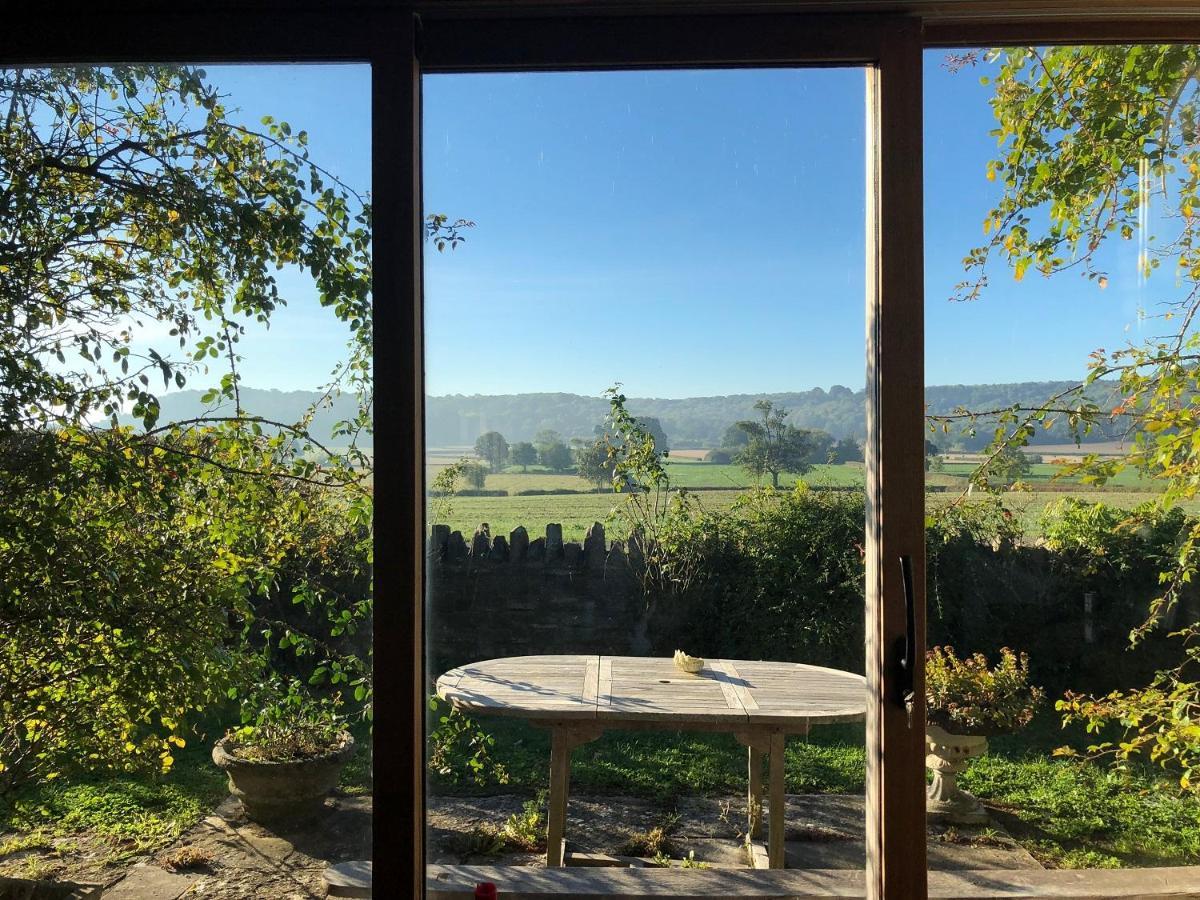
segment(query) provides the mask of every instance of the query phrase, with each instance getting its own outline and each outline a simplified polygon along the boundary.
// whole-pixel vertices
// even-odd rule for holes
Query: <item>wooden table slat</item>
[[[611,727],[678,720],[681,725],[705,723],[734,730],[748,726],[802,731],[807,725],[860,720],[865,712],[865,683],[861,676],[828,668],[795,663],[745,660],[709,659],[699,674],[681,672],[670,658],[576,655],[516,657],[488,660],[453,669],[438,679],[437,692],[460,708],[490,714],[566,720],[601,718]]]

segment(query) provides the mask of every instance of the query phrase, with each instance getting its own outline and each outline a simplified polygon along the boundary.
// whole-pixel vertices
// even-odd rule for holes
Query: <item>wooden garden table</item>
[[[551,729],[552,736],[547,833],[547,866],[562,866],[571,751],[610,729],[674,730],[729,732],[749,748],[748,842],[762,838],[763,754],[769,756],[767,865],[773,869],[784,866],[784,748],[787,735],[806,735],[811,725],[862,720],[865,715],[865,682],[862,676],[839,670],[796,663],[715,659],[706,661],[700,674],[686,674],[666,658],[583,655],[547,655],[493,659],[452,669],[437,679],[437,694],[465,713],[517,717]]]

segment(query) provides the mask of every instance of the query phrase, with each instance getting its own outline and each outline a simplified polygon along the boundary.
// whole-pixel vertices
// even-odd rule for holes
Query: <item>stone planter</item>
[[[987,749],[987,737],[980,735],[953,735],[936,725],[928,724],[926,730],[927,751],[926,765],[933,773],[933,780],[927,791],[927,813],[931,818],[950,823],[968,825],[986,824],[989,819],[987,812],[975,797],[959,788],[956,783],[957,776],[963,771],[969,759],[983,755]]]
[[[322,812],[326,795],[336,787],[341,770],[354,753],[355,742],[352,736],[345,732],[339,745],[325,755],[302,760],[277,762],[245,760],[232,754],[227,747],[228,738],[223,738],[213,748],[212,757],[215,764],[227,773],[230,792],[241,802],[248,818],[263,823],[312,818]]]

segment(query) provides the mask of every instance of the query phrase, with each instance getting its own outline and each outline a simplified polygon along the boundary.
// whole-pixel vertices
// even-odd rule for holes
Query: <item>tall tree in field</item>
[[[747,443],[734,459],[750,473],[760,480],[764,475],[770,475],[774,487],[778,487],[780,473],[802,474],[810,469],[811,446],[808,433],[798,429],[786,422],[788,410],[774,406],[770,400],[762,399],[755,403],[753,408],[761,413],[760,419],[739,421],[735,426],[747,436]]]
[[[859,443],[852,438],[847,437],[837,440],[829,451],[828,461],[832,464],[843,464],[849,462],[861,462],[863,458],[863,451]]]
[[[826,464],[830,462],[835,440],[828,432],[820,429],[803,429],[809,444],[809,452],[808,461],[813,465]]]
[[[490,470],[494,473],[501,472],[506,464],[509,456],[509,445],[503,435],[494,431],[490,431],[483,434],[476,440],[474,449],[477,455],[488,463]]]
[[[538,458],[540,463],[555,472],[565,472],[573,466],[574,459],[571,449],[561,439],[552,443],[544,445],[540,448]]]
[[[655,451],[659,454],[665,456],[669,453],[669,440],[666,432],[659,419],[655,417],[638,417],[637,423],[643,431],[653,439]]]
[[[1169,507],[1200,496],[1200,406],[1192,401],[1200,392],[1200,332],[1195,328],[1200,296],[1200,46],[1164,45],[1000,49],[957,58],[956,66],[986,61],[999,148],[984,175],[1002,186],[1001,198],[983,218],[983,242],[966,255],[967,278],[955,290],[959,300],[982,297],[997,264],[1007,266],[1017,281],[1032,273],[1060,278],[1070,271],[1104,289],[1108,281],[1102,249],[1114,241],[1136,242],[1139,272],[1155,295],[1158,336],[1092,354],[1080,384],[1035,407],[966,411],[932,420],[931,427],[947,429],[964,420],[970,428],[986,419],[997,430],[988,461],[1026,443],[1037,428],[1064,420],[1076,435],[1121,417],[1130,423],[1131,450],[1122,460],[1087,459],[1073,470],[1101,482],[1130,467],[1158,476],[1165,488],[1159,503]],[[1126,758],[1148,753],[1158,762],[1178,764],[1184,786],[1196,787],[1194,774],[1200,762],[1200,683],[1197,675],[1199,624],[1182,627],[1179,666],[1160,672],[1151,685],[1098,698],[1071,696],[1059,703],[1066,715],[1095,725],[1119,724],[1127,731],[1122,742],[1097,744],[1092,752]],[[1184,527],[1171,567],[1162,573],[1163,592],[1132,636],[1134,644],[1155,627],[1197,575],[1200,523]],[[1086,389],[1102,380],[1119,384],[1119,395],[1104,407],[1089,398]]]
[[[537,450],[531,442],[516,442],[510,446],[510,458],[513,464],[522,466],[522,472],[527,472],[528,466],[537,462],[538,458],[538,454]]]
[[[472,489],[477,490],[483,490],[486,485],[486,478],[489,470],[478,463],[468,462],[462,468],[462,473],[465,479]]]
[[[582,478],[595,486],[598,491],[611,484],[613,477],[613,463],[610,456],[608,439],[602,437],[590,442],[578,440],[573,451],[577,473]]]
[[[741,428],[735,423],[730,425],[724,430],[721,441],[721,447],[729,449],[744,448],[749,442],[749,433]]]
[[[1010,484],[1027,476],[1032,472],[1032,466],[1029,457],[1021,448],[1014,446],[1008,446],[1001,452],[992,456],[990,462],[990,474],[995,475],[1003,484]]]

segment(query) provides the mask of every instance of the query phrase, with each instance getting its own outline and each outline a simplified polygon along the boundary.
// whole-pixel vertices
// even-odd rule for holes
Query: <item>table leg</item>
[[[553,727],[551,739],[551,762],[547,822],[547,867],[558,867],[563,864],[562,853],[562,843],[565,832],[566,809],[569,780],[570,756],[571,752],[566,729],[562,727]]]
[[[770,735],[768,851],[768,864],[770,868],[784,868],[784,859],[785,803],[784,794],[784,758],[785,736],[781,731]]]
[[[763,756],[762,750],[754,746],[748,746],[748,837],[753,840],[761,839],[762,832],[763,774],[762,770]]]

